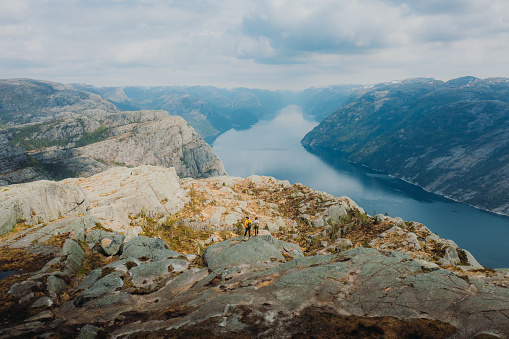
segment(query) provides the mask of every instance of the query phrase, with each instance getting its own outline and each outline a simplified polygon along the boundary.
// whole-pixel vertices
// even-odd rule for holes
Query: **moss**
[[[458,248],[456,250],[460,261],[459,265],[470,266],[466,252],[462,249]]]

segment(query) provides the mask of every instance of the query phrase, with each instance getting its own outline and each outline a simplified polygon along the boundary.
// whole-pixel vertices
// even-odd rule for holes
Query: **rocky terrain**
[[[59,182],[41,181],[0,187],[0,269],[6,277],[0,281],[0,338],[30,337],[127,338],[241,337],[436,338],[504,338],[509,336],[509,269],[484,269],[466,249],[460,249],[452,240],[442,239],[420,223],[382,215],[369,216],[348,197],[335,197],[301,185],[259,176],[244,178],[222,176],[202,179],[179,178],[174,168],[140,166],[135,168],[115,167],[87,178],[71,178]],[[246,215],[260,219],[260,235],[244,239],[242,223]]]
[[[169,167],[174,167],[181,177],[205,177],[226,174],[221,161],[217,158],[209,145],[180,117],[171,117],[165,111],[127,111],[121,112],[113,105],[97,95],[78,91],[69,86],[53,83],[22,79],[0,81],[0,118],[4,123],[4,129],[0,128],[0,184],[12,184],[45,179],[60,179],[68,177],[87,176],[93,175],[113,166],[136,166],[146,164]]]
[[[348,100],[346,105],[329,116],[301,141],[307,149],[318,153],[341,154],[350,160],[381,171],[421,186],[427,190],[496,213],[509,215],[509,182],[506,177],[509,166],[509,78],[476,79],[470,76],[445,82],[432,79],[414,79],[377,85],[357,92]]]

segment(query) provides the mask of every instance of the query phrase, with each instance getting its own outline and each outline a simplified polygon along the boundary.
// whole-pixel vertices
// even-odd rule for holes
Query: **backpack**
[[[251,228],[252,224],[251,220],[249,220],[247,224],[247,228]]]

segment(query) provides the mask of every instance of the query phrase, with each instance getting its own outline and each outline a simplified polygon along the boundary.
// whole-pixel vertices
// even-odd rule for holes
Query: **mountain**
[[[136,109],[165,110],[171,115],[177,115],[183,117],[205,140],[211,140],[220,133],[230,129],[247,127],[257,122],[261,118],[272,114],[286,105],[284,98],[279,91],[272,92],[267,90],[240,88],[224,89],[208,86],[175,86],[141,87],[132,86],[122,87],[96,87],[89,85],[73,84],[74,88],[102,95],[106,99],[115,104],[118,108],[131,110]]]
[[[68,177],[93,175],[113,166],[135,166],[145,164],[161,166],[174,167],[180,176],[204,177],[226,174],[222,162],[218,159],[209,145],[180,117],[170,117],[165,111],[119,111],[117,107],[96,94],[79,91],[70,86],[50,82],[25,79],[0,81],[0,116],[4,125],[0,132],[0,183],[4,185],[44,179],[60,179]]]
[[[509,78],[480,79],[472,77],[463,77],[446,82],[430,79],[413,79],[376,85],[356,92],[347,100],[347,104],[329,116],[303,138],[302,144],[311,151],[320,152],[320,149],[339,153],[350,160],[387,173],[423,187],[428,190],[480,208],[503,214],[509,214],[509,182],[507,175],[509,168]]]
[[[353,93],[364,88],[364,86],[358,85],[332,85],[334,86],[322,87],[313,87],[295,93],[295,100],[302,108],[305,115],[309,117],[313,117],[316,121],[321,121],[341,107]]]
[[[372,217],[348,197],[336,197],[301,185],[262,176],[242,178],[224,176],[201,179],[179,178],[175,169],[144,165],[132,168],[116,167],[86,178],[71,178],[59,182],[41,181],[0,187],[0,315],[0,337],[154,338],[229,337],[279,338],[283,337],[408,338],[503,338],[509,335],[508,269],[484,269],[467,250],[433,233],[422,224],[379,214]],[[260,235],[243,239],[245,215],[260,220]]]
[[[10,126],[34,122],[41,122],[53,119],[56,117],[64,117],[72,113],[83,115],[102,114],[106,112],[112,113],[120,111],[115,106],[100,96],[96,94],[85,92],[75,90],[72,86],[53,82],[28,79],[8,79],[6,80],[0,80],[0,127]]]

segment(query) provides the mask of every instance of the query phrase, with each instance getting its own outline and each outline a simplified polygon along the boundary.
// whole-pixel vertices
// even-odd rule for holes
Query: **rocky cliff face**
[[[90,176],[113,166],[135,166],[145,164],[174,167],[180,176],[205,177],[225,174],[224,167],[212,150],[181,117],[169,117],[166,111],[146,111],[118,112],[117,108],[95,94],[80,92],[66,85],[28,80],[18,81],[4,81],[3,96],[0,102],[2,117],[11,127],[0,130],[0,184],[12,184],[44,179],[59,179],[75,176]],[[11,104],[15,99],[22,102],[23,95],[30,97],[21,106]],[[18,124],[27,121],[31,123]]]
[[[301,142],[310,150],[324,149],[339,152],[351,160],[390,174],[421,186],[430,191],[485,209],[504,214],[509,214],[509,182],[506,174],[509,163],[509,79],[504,78],[482,79],[467,77],[444,82],[431,79],[416,79],[387,84],[381,84],[358,92],[350,99],[350,103],[331,115],[305,137]]]
[[[134,168],[113,168],[88,178],[68,179],[58,183],[45,181],[3,187],[0,191],[0,219],[10,230],[0,238],[0,271],[24,270],[0,281],[1,339],[15,336],[110,337],[301,337],[415,337],[442,338],[507,337],[509,333],[509,269],[483,269],[468,252],[430,232],[424,225],[382,215],[370,216],[346,196],[338,198],[309,188],[268,177],[253,176],[248,178],[218,177],[203,179],[179,179],[174,169],[143,166]],[[245,214],[260,220],[260,235],[245,239],[240,236]],[[36,201],[25,197],[31,191],[42,194]],[[14,204],[18,213],[11,217]]]

